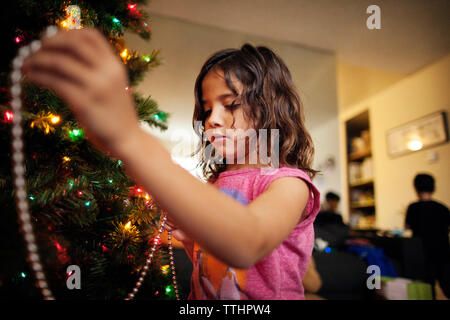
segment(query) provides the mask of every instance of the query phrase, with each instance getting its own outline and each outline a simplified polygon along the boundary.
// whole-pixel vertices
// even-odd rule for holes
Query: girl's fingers
[[[64,33],[60,33],[53,37],[44,39],[42,42],[41,50],[46,50],[63,52],[72,55],[90,66],[93,67],[97,66],[99,62],[98,55],[105,55],[105,47],[103,43],[107,41],[94,29],[88,30],[72,30]]]
[[[46,50],[43,50],[36,53],[24,62],[23,68],[25,75],[29,76],[33,73],[54,73],[54,76],[60,78],[70,81],[81,87],[85,88],[89,82],[90,76],[90,69],[80,62],[71,56]]]
[[[165,229],[168,231],[172,231],[178,229],[173,225],[171,224],[166,221],[165,225]]]
[[[187,241],[189,239],[186,234],[182,231],[178,229],[178,230],[173,231],[172,234],[176,240],[183,242],[183,241]]]
[[[56,74],[51,72],[41,71],[27,72],[27,76],[30,81],[38,85],[52,90],[65,101],[70,105],[72,110],[76,113],[79,113],[81,106],[89,104],[84,95],[84,90],[80,86],[69,80]]]

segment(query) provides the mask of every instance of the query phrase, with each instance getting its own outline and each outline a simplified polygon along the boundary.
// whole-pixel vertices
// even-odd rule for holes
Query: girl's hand
[[[128,146],[135,138],[140,129],[132,95],[125,89],[128,85],[126,69],[112,47],[101,33],[95,29],[82,29],[61,32],[54,36],[43,40],[41,48],[25,60],[22,70],[25,76],[34,83],[52,90],[66,102],[85,131],[88,139],[96,147],[104,152],[110,151],[114,156],[120,157]]]
[[[166,215],[167,219],[165,223],[165,229],[170,232],[172,232],[172,234],[175,238],[177,240],[185,243],[186,242],[190,242],[192,241],[182,230],[178,229],[178,227],[175,223],[170,217],[169,215]]]

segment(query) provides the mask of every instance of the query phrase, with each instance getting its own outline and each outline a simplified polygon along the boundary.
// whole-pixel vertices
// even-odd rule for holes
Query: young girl
[[[155,137],[141,130],[131,95],[125,90],[127,79],[125,68],[104,37],[96,30],[84,29],[64,32],[43,41],[41,49],[25,61],[23,71],[29,80],[53,90],[67,102],[92,143],[100,150],[107,151],[124,162],[127,171],[155,200],[168,215],[168,228],[184,245],[194,265],[189,299],[304,299],[302,279],[307,269],[313,249],[313,222],[318,212],[320,197],[311,180],[315,173],[311,168],[313,149],[311,139],[304,126],[301,103],[287,68],[280,58],[267,48],[246,44],[239,50],[232,49],[220,51],[209,58],[202,68],[195,84],[194,130],[205,140],[197,151],[202,155],[200,164],[208,180],[205,184],[171,161],[170,155]],[[250,142],[251,137],[241,134],[253,129],[259,137],[262,128],[278,134],[278,142],[270,141],[270,157],[281,166],[269,165],[264,159],[251,160],[261,146],[259,140],[255,149]],[[245,142],[245,152],[239,152],[240,142]],[[212,148],[216,156],[208,156]]]

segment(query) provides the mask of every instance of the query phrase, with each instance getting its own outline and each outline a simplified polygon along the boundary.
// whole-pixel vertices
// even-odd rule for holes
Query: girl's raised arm
[[[83,29],[64,32],[43,41],[41,49],[24,62],[23,73],[33,82],[53,90],[68,104],[81,125],[86,131],[88,138],[99,150],[110,151],[112,155],[124,161],[127,172],[155,199],[159,206],[167,212],[178,226],[205,249],[230,266],[245,268],[250,266],[269,253],[287,237],[299,220],[308,200],[309,190],[305,182],[297,178],[286,177],[275,180],[264,193],[246,207],[223,193],[218,189],[202,182],[173,162],[169,153],[154,137],[140,129],[132,98],[125,88],[128,84],[125,68],[104,37],[98,31],[91,29]]]

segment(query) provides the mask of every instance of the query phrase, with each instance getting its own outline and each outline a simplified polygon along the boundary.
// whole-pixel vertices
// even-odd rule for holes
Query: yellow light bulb
[[[130,230],[131,225],[131,221],[129,221],[124,227],[124,229],[128,230],[129,228]]]
[[[60,122],[60,117],[58,116],[54,116],[51,118],[51,122],[54,124],[56,124]]]
[[[167,274],[169,270],[167,269],[169,269],[169,265],[163,265],[165,266],[161,266],[161,270],[163,274]]]
[[[71,160],[71,158],[66,156],[63,157],[64,162],[67,162]]]
[[[126,58],[128,54],[128,53],[127,49],[124,49],[121,54],[122,59],[123,58]]]
[[[61,26],[64,28],[67,28],[68,25],[67,20],[66,22],[65,20],[61,22]]]

